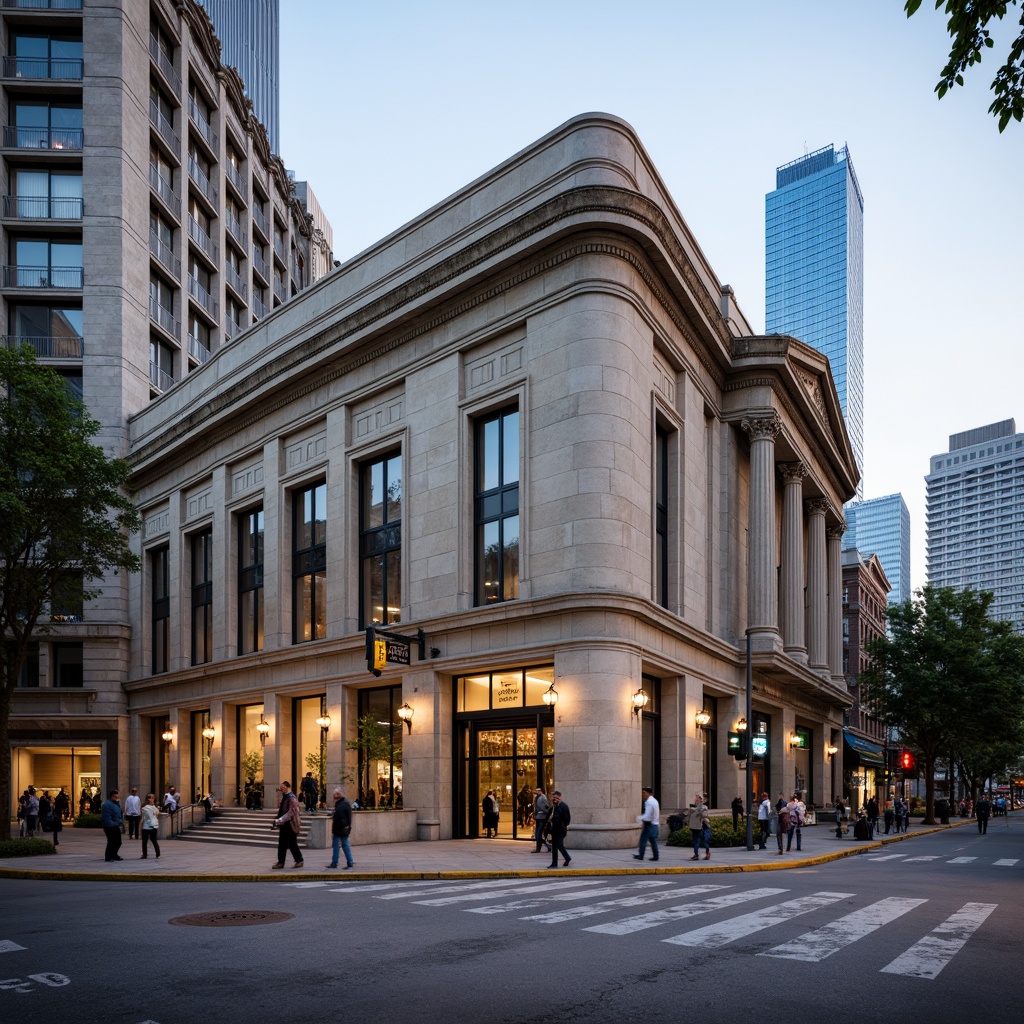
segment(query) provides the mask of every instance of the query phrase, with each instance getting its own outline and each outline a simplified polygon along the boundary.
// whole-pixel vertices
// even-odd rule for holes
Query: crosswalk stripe
[[[405,881],[397,882],[360,884],[354,883],[344,884],[337,888],[330,889],[331,892],[359,894],[383,890],[392,890],[402,888],[407,888],[411,885],[420,891],[438,891],[436,887],[443,885],[442,881],[430,882],[417,881],[413,882]],[[422,886],[435,886],[433,890],[422,890]],[[328,886],[335,883],[323,883]]]
[[[420,905],[431,906],[447,906],[462,902],[499,897],[514,896],[522,893],[549,892],[590,887],[600,884],[598,879],[591,880],[579,879],[553,884],[547,880],[530,885],[522,885],[483,892],[463,892],[459,894],[412,901]]]
[[[950,859],[947,863],[952,864],[964,864],[971,863],[977,859],[976,857],[958,857]]]
[[[696,903],[673,907],[617,921],[585,928],[585,931],[616,935],[626,935],[662,924],[708,913],[753,900],[783,894],[789,890],[776,888],[761,888],[718,896]]]
[[[994,866],[1013,866],[1018,863],[1018,859],[999,859],[994,862]]]
[[[610,910],[621,907],[629,907],[684,898],[691,895],[722,890],[731,886],[716,884],[701,884],[652,893],[633,896],[570,908],[538,915],[526,916],[520,919],[547,924],[556,924],[602,914]]]
[[[996,904],[968,903],[913,946],[883,968],[880,972],[906,975],[930,980],[934,979],[996,907]]]
[[[855,942],[927,901],[926,899],[915,899],[890,897],[847,915],[816,930],[806,933],[791,941],[763,952],[757,955],[797,960],[807,962],[819,962],[846,946]]]
[[[872,862],[879,862],[905,858],[907,854],[889,854],[885,855],[874,855],[869,857],[868,860]]]
[[[551,902],[569,901],[608,895],[639,889],[663,887],[673,884],[666,880],[642,880],[619,885],[613,885],[598,889],[589,889],[583,892],[558,892],[545,897],[512,901],[501,904],[470,908],[466,908],[464,912],[480,914],[498,914],[516,910],[531,909],[544,906]]]
[[[684,946],[699,946],[705,948],[717,948],[761,930],[771,927],[843,899],[854,898],[854,893],[820,892],[808,896],[795,899],[779,905],[736,917],[730,920],[667,938],[661,941]]]
[[[940,859],[938,855],[930,855],[926,856],[908,857],[905,863],[916,862],[928,862]]]
[[[0,953],[9,952],[22,951],[26,948],[10,940],[0,940]]]
[[[376,899],[394,899],[409,898],[419,896],[429,896],[435,893],[454,892],[462,892],[468,890],[496,889],[516,884],[513,880],[501,879],[472,883],[463,883],[451,884],[423,889],[419,888],[420,883],[416,883],[414,889],[376,895]],[[521,884],[526,884],[529,880],[523,880]]]

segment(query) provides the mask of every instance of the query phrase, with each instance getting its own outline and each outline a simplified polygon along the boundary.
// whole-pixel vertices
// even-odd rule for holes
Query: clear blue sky
[[[902,491],[912,514],[912,585],[925,583],[924,481],[931,456],[946,450],[949,434],[1013,416],[1024,432],[1024,330],[1020,307],[1024,286],[1024,127],[1013,122],[1001,136],[987,110],[999,46],[968,77],[968,85],[939,102],[932,91],[949,48],[942,15],[928,2],[908,21],[901,0],[663,2],[428,0],[281,0],[281,149],[287,166],[309,181],[333,227],[335,258],[348,259],[577,113],[600,110],[632,123],[721,281],[733,285],[741,308],[758,332],[764,328],[764,195],[774,188],[775,167],[828,143],[847,144],[865,197],[865,497]]]

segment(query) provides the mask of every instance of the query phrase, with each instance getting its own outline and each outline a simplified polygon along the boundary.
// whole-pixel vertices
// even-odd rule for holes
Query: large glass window
[[[476,433],[475,490],[475,520],[476,604],[488,604],[518,598],[519,568],[519,415],[517,409],[507,409],[477,421]]]
[[[212,731],[210,711],[206,710],[191,713],[191,753],[192,775],[192,793],[182,789],[181,798],[184,803],[197,802],[211,792],[211,773],[212,753],[215,736],[211,735]]]
[[[396,712],[403,702],[401,686],[367,689],[359,691],[358,744],[359,756],[358,778],[359,782],[358,800],[362,807],[402,807],[402,723]]]
[[[248,654],[263,649],[264,623],[263,583],[264,575],[264,510],[260,507],[239,515],[238,595],[239,623],[238,654]]]
[[[212,621],[213,617],[212,588],[213,535],[211,529],[195,535],[191,538],[192,568],[191,596],[192,618],[192,664],[203,664],[212,660],[213,634]]]
[[[303,789],[303,780],[309,773],[316,783],[317,806],[326,802],[326,752],[327,730],[320,725],[317,719],[326,720],[326,695],[322,694],[317,696],[298,698],[293,701],[293,745],[294,755],[293,790],[302,801],[307,794],[311,798],[312,793]]]
[[[12,213],[20,218],[41,218],[76,219],[82,217],[82,171],[59,172],[42,169],[18,169],[15,174],[13,183],[16,200]]]
[[[553,665],[497,672],[490,672],[457,677],[454,681],[457,712],[466,712],[496,710],[512,710],[525,707],[545,707],[550,702],[544,698],[553,685],[554,675]]]
[[[30,35],[18,34],[13,37],[14,69],[13,77],[29,79],[81,80],[82,76],[82,63],[83,47],[81,38],[53,37],[42,35]]]
[[[15,143],[18,148],[44,149],[82,150],[82,107],[36,102],[16,102],[14,106]]]
[[[57,687],[84,687],[83,642],[63,642],[50,644],[50,654],[52,662],[52,671],[53,685]]]
[[[659,605],[668,608],[668,529],[669,517],[668,494],[668,432],[659,426],[656,430],[655,453],[656,471],[655,520],[656,543],[655,560],[656,588],[656,598]]]
[[[14,240],[12,253],[16,277],[10,284],[22,288],[81,288],[83,284],[82,243],[78,241],[60,241],[48,239],[19,238]]]
[[[298,643],[326,637],[326,483],[322,481],[294,493],[293,508],[293,642]]]
[[[155,674],[169,671],[169,635],[170,613],[169,574],[169,548],[165,546],[154,550],[150,554],[152,637],[152,670]]]
[[[361,473],[361,502],[360,539],[362,611],[363,625],[396,623],[401,621],[401,550],[402,474],[401,454],[395,453],[363,465]]]

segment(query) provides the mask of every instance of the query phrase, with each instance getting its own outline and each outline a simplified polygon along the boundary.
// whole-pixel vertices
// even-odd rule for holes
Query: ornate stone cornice
[[[187,0],[180,7],[183,19],[187,20],[192,38],[209,63],[211,71],[215,73],[221,65],[222,46],[220,41],[217,37],[213,23],[207,11],[192,0]]]
[[[740,423],[741,428],[747,433],[751,441],[760,440],[769,440],[774,441],[782,429],[782,424],[777,412],[770,415],[744,418]]]

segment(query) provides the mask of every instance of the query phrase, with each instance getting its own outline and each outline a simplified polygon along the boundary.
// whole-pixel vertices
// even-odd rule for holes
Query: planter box
[[[374,811],[361,810],[352,812],[352,830],[349,840],[352,846],[374,845],[388,843],[412,842],[417,840],[417,812],[413,809]],[[304,817],[303,824],[307,834],[306,847],[312,849],[326,849],[332,846],[331,815]]]

